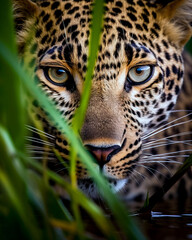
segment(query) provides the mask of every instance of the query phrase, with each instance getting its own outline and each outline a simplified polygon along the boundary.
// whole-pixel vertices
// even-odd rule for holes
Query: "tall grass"
[[[131,239],[144,239],[143,235],[129,216],[126,208],[111,191],[104,178],[94,169],[91,158],[81,144],[77,135],[77,131],[81,126],[86,108],[89,98],[91,83],[91,78],[95,63],[100,36],[99,32],[102,26],[102,15],[103,1],[96,0],[93,15],[92,27],[89,50],[90,54],[88,64],[89,64],[85,82],[84,92],[80,107],[74,121],[74,130],[63,120],[53,104],[31,80],[29,75],[23,70],[18,62],[11,7],[11,0],[0,1],[0,23],[5,23],[0,25],[0,124],[0,228],[0,239],[52,239],[92,239],[94,234],[90,229],[86,227],[85,215],[80,211],[80,207],[89,215],[93,222],[94,228],[98,229],[106,239],[118,239],[122,236]],[[40,164],[28,157],[24,150],[25,126],[26,121],[25,114],[24,95],[30,93],[50,115],[52,120],[65,134],[72,147],[72,157],[71,174],[72,184],[67,183],[64,179],[50,170],[46,169]],[[111,222],[102,209],[77,189],[74,171],[76,153],[86,166],[101,192],[102,197],[104,198],[114,217],[114,223]],[[48,179],[54,180],[59,185],[67,191],[71,198],[71,207],[69,211],[59,197],[48,184]],[[93,38],[93,31],[97,33],[97,39]],[[41,177],[46,173],[47,179]],[[81,120],[77,116],[82,116]]]

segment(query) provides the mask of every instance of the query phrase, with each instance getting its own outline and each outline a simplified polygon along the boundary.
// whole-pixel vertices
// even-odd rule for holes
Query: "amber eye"
[[[130,69],[128,73],[128,81],[130,81],[133,85],[137,85],[142,84],[149,80],[150,80],[153,75],[153,72],[154,66],[148,65],[144,65],[142,66],[136,66]]]
[[[61,86],[67,81],[69,77],[69,74],[64,68],[50,67],[44,70],[46,78],[52,83],[56,85]]]

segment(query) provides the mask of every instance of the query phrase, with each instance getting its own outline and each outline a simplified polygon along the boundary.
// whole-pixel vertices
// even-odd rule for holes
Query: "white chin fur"
[[[88,179],[86,180],[82,180],[78,181],[78,187],[89,197],[96,199],[101,198],[101,196],[97,188],[95,183],[92,180]],[[125,186],[127,182],[127,180],[126,179],[122,179],[120,180],[109,180],[109,185],[111,189],[114,193],[117,193],[121,191]]]

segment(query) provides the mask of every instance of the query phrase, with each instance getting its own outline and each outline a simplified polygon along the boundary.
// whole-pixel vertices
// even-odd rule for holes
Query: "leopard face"
[[[183,8],[188,9],[187,3],[183,5],[177,1],[168,1],[166,5],[156,1],[134,0],[128,1],[112,0],[105,3],[104,20],[99,50],[93,77],[90,98],[83,126],[79,134],[84,145],[90,151],[97,161],[95,167],[106,176],[115,192],[119,192],[126,184],[133,171],[137,171],[137,167],[142,159],[144,152],[142,147],[147,135],[166,121],[177,100],[183,81],[183,63],[181,55],[184,44],[190,36],[190,25],[187,18],[182,16]],[[71,125],[76,108],[78,108],[82,92],[87,67],[90,31],[92,15],[93,1],[59,1],[47,0],[32,2],[28,0],[24,2],[16,0],[15,5],[15,12],[20,53],[26,65],[31,68],[38,79],[38,84],[55,103],[57,109],[61,112],[61,116]],[[35,100],[32,106],[37,119],[42,122],[45,131],[54,137],[54,146],[66,162],[70,161],[69,156],[70,155],[68,142],[64,135],[49,121],[44,111]],[[92,197],[97,197],[97,190],[88,173],[87,169],[78,160],[76,173],[78,179],[79,187]],[[66,176],[65,169],[59,173]],[[56,159],[53,168],[58,168]]]

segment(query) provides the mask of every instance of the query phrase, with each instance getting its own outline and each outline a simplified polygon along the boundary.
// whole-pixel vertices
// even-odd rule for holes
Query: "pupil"
[[[136,71],[137,74],[141,74],[143,72],[142,68],[137,68]]]
[[[63,69],[57,69],[56,74],[60,76],[61,75],[65,72]]]

